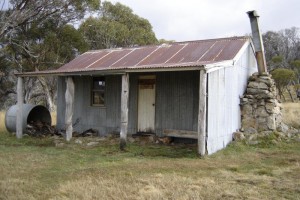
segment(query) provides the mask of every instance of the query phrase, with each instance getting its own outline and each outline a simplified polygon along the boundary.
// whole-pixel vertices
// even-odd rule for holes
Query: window
[[[93,78],[92,93],[92,106],[104,106],[105,104],[105,77],[95,77]]]

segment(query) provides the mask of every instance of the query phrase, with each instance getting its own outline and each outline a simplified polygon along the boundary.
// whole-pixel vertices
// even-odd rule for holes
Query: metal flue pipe
[[[259,16],[255,10],[251,11],[248,11],[247,13],[250,19],[250,21],[252,32],[252,36],[255,50],[256,54],[257,65],[258,67],[258,72],[260,75],[264,73],[267,73],[267,68],[264,50],[263,42],[262,37],[259,26],[258,22]]]

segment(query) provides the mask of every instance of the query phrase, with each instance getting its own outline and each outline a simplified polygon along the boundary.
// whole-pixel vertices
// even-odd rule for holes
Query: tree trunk
[[[49,111],[52,112],[56,110],[56,107],[54,103],[53,96],[51,93],[46,80],[44,77],[38,77],[38,79],[41,84],[41,85],[43,88],[46,98]]]
[[[287,90],[288,92],[292,101],[293,103],[294,101],[292,94],[291,94],[289,86],[288,85]]]

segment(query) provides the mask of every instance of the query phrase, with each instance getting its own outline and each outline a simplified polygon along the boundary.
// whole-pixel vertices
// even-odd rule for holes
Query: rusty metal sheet
[[[246,42],[249,41],[249,37],[230,37],[232,38],[227,38],[204,40],[185,42],[177,42],[169,44],[153,45],[137,47],[127,48],[96,50],[98,51],[89,51],[77,57],[57,70],[54,71],[36,72],[36,74],[45,74],[49,73],[53,74],[63,72],[80,72],[108,70],[133,69],[145,69],[168,68],[173,67],[182,68],[187,67],[202,66],[222,61],[231,60],[236,56]],[[33,74],[34,72],[29,73]]]
[[[112,65],[117,62],[122,58],[134,50],[135,49],[122,49],[118,50],[111,50],[107,55],[103,56],[97,61],[86,68],[93,69],[104,69],[108,68]]]
[[[117,67],[115,68],[122,67],[126,67],[135,66],[141,62],[144,59],[157,49],[157,46],[145,46],[147,47],[137,48],[133,50],[128,56],[126,56],[122,59],[112,65],[111,67]]]
[[[210,40],[208,41],[199,41],[191,42],[187,43],[187,46],[183,49],[176,55],[167,62],[168,63],[176,63],[183,62],[181,63],[190,62],[197,62],[209,49],[215,42],[214,40]]]
[[[156,50],[154,52],[141,62],[140,61],[139,65],[145,65],[160,64],[160,63],[162,64],[168,61],[174,55],[180,51],[184,46],[186,44],[180,44],[173,43],[175,44],[169,44],[158,46]]]
[[[245,42],[246,41],[241,40],[237,40],[234,42],[228,42],[225,48],[215,59],[215,61],[221,61],[225,59],[225,58],[229,60],[229,59],[233,59],[235,56],[243,46]]]

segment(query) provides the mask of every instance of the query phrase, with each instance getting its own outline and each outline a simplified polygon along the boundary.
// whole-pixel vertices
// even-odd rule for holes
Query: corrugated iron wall
[[[186,130],[193,131],[197,131],[198,99],[199,77],[199,71],[188,71],[184,72],[170,72],[150,73],[156,76],[156,87],[155,132],[160,136],[164,129]],[[92,128],[98,129],[101,135],[113,132],[118,132],[120,125],[120,115],[121,75],[116,76],[107,76],[106,79],[105,107],[95,107],[91,106],[91,81],[92,77],[88,76],[74,77],[75,89],[75,100],[73,122],[79,121],[73,130],[80,132]],[[129,77],[130,81],[129,114],[128,133],[135,133],[137,130],[137,123],[138,119],[137,113],[138,91],[138,77],[146,73],[131,73]],[[58,81],[57,116],[57,129],[64,129],[65,97],[65,81],[63,77],[59,77]]]
[[[187,71],[183,72],[163,72],[157,74],[156,111],[156,133],[160,135],[164,129],[186,130],[193,131],[197,131],[198,115],[198,101],[199,75],[199,71]]]
[[[255,58],[250,45],[248,48],[236,63],[233,67],[222,68],[216,71],[210,72],[208,75],[208,123],[207,130],[208,134],[207,141],[207,150],[209,155],[225,147],[232,139],[232,133],[239,129],[241,125],[240,105],[239,107],[240,100],[239,97],[243,95],[247,84],[248,77],[253,73],[257,71]]]
[[[74,108],[73,123],[75,123],[74,130],[80,132],[84,131],[91,128],[98,129],[100,134],[104,135],[109,132],[115,132],[119,131],[120,121],[120,110],[121,80],[121,76],[107,76],[106,79],[105,107],[91,106],[91,83],[92,77],[88,76],[83,76],[79,77],[74,77],[75,89],[75,97]],[[65,88],[65,83],[64,78],[60,77],[58,81],[57,116],[57,129],[64,129],[64,121],[65,100],[64,96]]]

